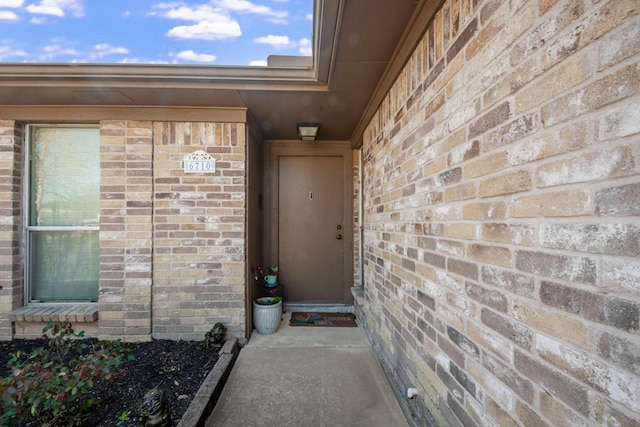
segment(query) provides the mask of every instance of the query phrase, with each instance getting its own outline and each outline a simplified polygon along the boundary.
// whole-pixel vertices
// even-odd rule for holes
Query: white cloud
[[[266,67],[268,64],[266,60],[252,60],[254,61],[250,61],[249,66],[262,66]]]
[[[99,44],[93,46],[93,53],[91,53],[91,59],[97,59],[102,58],[109,55],[119,54],[121,55],[131,53],[128,49],[122,46],[113,46],[107,43]]]
[[[272,21],[286,22],[285,19],[288,15],[288,12],[284,11],[273,11],[269,6],[258,5],[246,0],[212,0],[211,3],[223,10],[256,14],[270,17]]]
[[[30,5],[25,9],[29,12],[35,14],[51,15],[53,16],[64,17],[65,15],[64,11],[60,8],[56,6],[36,5]]]
[[[308,39],[302,39],[298,42],[299,52],[302,56],[312,56],[313,51],[311,41]]]
[[[151,60],[143,58],[126,58],[119,60],[118,63],[123,64],[169,64],[169,62],[165,61],[159,61]]]
[[[228,15],[209,6],[205,5],[201,5],[194,7],[190,7],[180,4],[159,4],[154,8],[161,9],[160,16],[171,19],[177,19],[195,22],[193,25],[175,26],[165,34],[169,37],[188,39],[221,40],[242,36],[242,32],[237,21],[232,18]]]
[[[48,15],[60,17],[65,17],[67,11],[71,12],[76,17],[84,16],[83,4],[78,0],[40,0],[40,4],[31,4],[26,7],[26,10],[31,13],[36,14]]]
[[[178,19],[197,22],[204,21],[211,21],[213,22],[226,20],[230,19],[228,15],[221,13],[206,5],[200,5],[195,7],[191,7],[183,5],[179,5],[181,6],[168,8],[168,10],[162,14],[165,18]]]
[[[210,22],[201,22],[197,24],[189,26],[178,26],[173,28],[166,33],[167,36],[185,39],[221,40],[228,39],[226,38],[241,36],[241,31],[239,25],[233,22],[220,23]]]
[[[13,8],[17,8],[22,6],[24,2],[24,0],[0,0],[0,7]]]
[[[257,43],[270,45],[274,47],[288,47],[292,46],[292,42],[290,40],[288,36],[279,36],[269,35],[265,37],[256,38],[254,41]]]
[[[216,60],[216,56],[211,54],[196,53],[192,50],[186,50],[179,53],[175,55],[176,58],[188,61],[198,62],[205,63],[211,63]]]
[[[16,21],[19,19],[17,15],[14,12],[10,11],[0,11],[0,21]]]
[[[256,43],[269,45],[275,48],[298,48],[298,52],[303,56],[312,56],[312,49],[311,40],[304,38],[296,42],[291,40],[286,36],[281,36],[269,35],[267,36],[254,39]]]
[[[190,5],[180,2],[160,3],[154,6],[154,11],[151,15],[157,15],[167,19],[175,19],[189,21],[193,23],[192,25],[183,25],[174,27],[166,33],[166,36],[184,39],[221,40],[240,37],[243,33],[239,24],[231,13],[257,14],[267,17],[269,21],[283,23],[288,15],[288,11],[274,11],[269,7],[255,4],[246,0],[211,0],[208,4]]]
[[[56,45],[49,45],[43,46],[42,50],[44,51],[42,58],[49,60],[62,56],[79,56],[79,52],[71,48],[66,48],[60,45],[54,44]]]
[[[28,56],[26,52],[22,50],[13,50],[11,47],[7,46],[0,46],[0,60],[4,60],[5,58],[26,57]]]

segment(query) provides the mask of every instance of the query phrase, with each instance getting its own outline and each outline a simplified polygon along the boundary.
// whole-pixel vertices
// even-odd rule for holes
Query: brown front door
[[[278,162],[278,236],[280,280],[285,286],[286,300],[293,302],[344,302],[344,260],[345,242],[343,178],[344,158],[339,156],[280,156]]]

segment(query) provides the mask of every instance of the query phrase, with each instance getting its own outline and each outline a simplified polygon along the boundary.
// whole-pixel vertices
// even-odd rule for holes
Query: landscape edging
[[[239,352],[238,340],[234,338],[227,340],[220,351],[218,360],[201,385],[199,389],[179,422],[178,427],[203,427],[216,404],[222,392],[223,388],[235,362]]]

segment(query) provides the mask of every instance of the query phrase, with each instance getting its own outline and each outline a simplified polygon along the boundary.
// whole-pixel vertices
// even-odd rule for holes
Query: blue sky
[[[109,0],[0,0],[0,62],[81,63],[114,63],[232,65],[265,65],[268,54],[311,56],[312,20],[313,0],[203,0],[195,1]]]

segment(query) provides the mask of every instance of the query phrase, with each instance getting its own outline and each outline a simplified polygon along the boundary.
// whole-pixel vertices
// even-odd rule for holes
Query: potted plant
[[[253,321],[257,332],[262,335],[272,334],[277,331],[281,321],[282,315],[282,297],[278,296],[273,297],[264,297],[256,298],[253,302]]]

